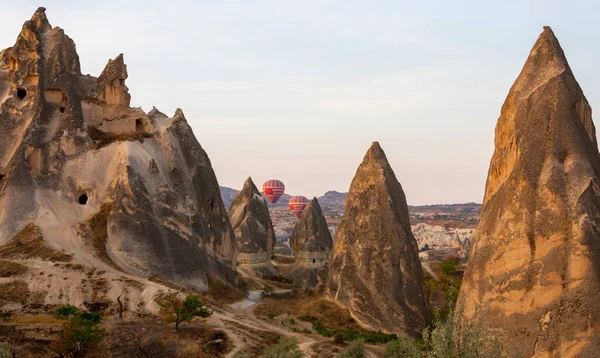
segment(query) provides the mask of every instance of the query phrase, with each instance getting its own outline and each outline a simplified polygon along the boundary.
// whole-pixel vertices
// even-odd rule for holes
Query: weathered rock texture
[[[275,235],[267,204],[265,200],[253,182],[249,177],[244,184],[243,188],[234,199],[228,211],[229,217],[237,239],[237,247],[238,251],[237,258],[238,268],[247,272],[263,276],[269,277],[275,274],[271,259],[273,252],[275,241]]]
[[[503,345],[512,357],[544,356],[581,357],[600,356],[600,309],[598,304],[600,265],[600,159],[590,107],[569,66],[558,41],[549,27],[545,27],[533,48],[520,74],[509,92],[496,127],[495,150],[490,166],[481,216],[460,294],[459,307],[463,306],[465,315],[482,321],[503,335]]]
[[[326,292],[331,298],[349,309],[353,317],[359,322],[373,329],[397,333],[401,335],[418,335],[427,324],[430,317],[430,313],[425,292],[422,269],[418,256],[417,243],[410,229],[408,209],[404,192],[378,143],[374,142],[358,169],[352,182],[346,202],[345,213],[339,228],[333,248],[326,287]]]
[[[333,240],[321,208],[317,198],[313,198],[311,202],[306,207],[295,226],[290,239],[290,243],[295,259],[294,267],[290,274],[295,286],[306,288],[313,288],[319,283],[324,283],[327,275],[327,266],[330,254],[333,244]]]
[[[0,244],[5,244],[27,225],[33,223],[41,229],[44,239],[51,248],[73,255],[75,261],[112,270],[117,269],[143,277],[156,276],[198,289],[206,289],[207,271],[224,280],[231,276],[235,250],[235,238],[220,195],[219,187],[208,157],[194,136],[180,109],[170,118],[155,109],[148,113],[129,107],[130,96],[125,85],[127,71],[121,55],[109,62],[99,78],[82,75],[74,42],[58,27],[52,28],[46,17],[44,8],[40,8],[24,25],[14,46],[0,52]],[[93,217],[95,225],[88,225]]]

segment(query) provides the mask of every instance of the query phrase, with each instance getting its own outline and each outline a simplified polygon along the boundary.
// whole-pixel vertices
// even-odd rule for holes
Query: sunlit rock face
[[[465,316],[482,321],[500,336],[507,353],[514,357],[544,356],[581,357],[600,356],[600,311],[598,304],[600,293],[600,190],[599,186],[600,160],[590,107],[568,64],[558,41],[549,27],[545,27],[534,46],[520,74],[510,90],[496,125],[495,150],[490,166],[481,216],[462,286],[459,301]]]
[[[363,325],[372,329],[396,333],[402,335],[419,335],[429,322],[430,313],[425,292],[422,268],[418,256],[417,243],[411,231],[406,200],[403,190],[378,143],[374,142],[359,167],[353,180],[346,200],[345,213],[340,225],[333,247],[325,291],[329,297],[348,309],[356,320]]]
[[[129,107],[130,96],[126,85],[127,71],[122,54],[109,62],[99,78],[82,75],[74,42],[59,28],[50,26],[44,8],[40,8],[23,26],[14,46],[0,52],[0,244],[4,244],[29,223],[37,225],[52,248],[71,254],[78,260],[98,266],[103,262],[88,240],[88,221],[102,213],[101,223],[107,236],[100,247],[119,270],[144,277],[156,276],[196,289],[206,289],[208,272],[219,278],[233,280],[235,237],[227,216],[210,160],[196,139],[181,110],[169,117],[154,109],[149,113]]]
[[[273,276],[275,273],[271,259],[275,242],[275,235],[267,204],[265,200],[253,182],[249,177],[244,184],[243,188],[237,195],[231,204],[228,213],[231,222],[237,239],[237,246],[238,252],[237,256],[238,270],[242,270],[249,274],[267,278]]]
[[[327,268],[333,240],[318,200],[314,197],[311,202],[306,207],[295,226],[290,239],[290,245],[293,251],[295,257],[295,261],[293,269],[289,276],[297,287],[308,288],[313,288],[319,284],[323,285],[327,275]]]

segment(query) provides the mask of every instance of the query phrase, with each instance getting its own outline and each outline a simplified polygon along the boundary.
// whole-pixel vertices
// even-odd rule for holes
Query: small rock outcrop
[[[48,246],[73,256],[78,262],[113,271],[117,270],[141,277],[153,276],[199,290],[207,289],[207,273],[226,281],[234,278],[235,237],[222,202],[218,184],[209,159],[196,139],[181,110],[171,118],[155,110],[147,114],[142,109],[129,107],[130,97],[126,84],[127,70],[121,54],[109,62],[99,78],[82,74],[74,43],[60,28],[50,26],[44,8],[39,8],[30,20],[25,22],[14,46],[0,51],[0,245],[5,244],[30,224],[38,226]]]
[[[346,203],[344,216],[340,224],[333,247],[325,291],[328,296],[344,307],[348,308],[351,314],[359,323],[372,329],[406,335],[417,336],[426,326],[430,317],[430,312],[427,302],[422,269],[418,255],[417,243],[411,231],[406,200],[403,190],[387,160],[386,156],[379,144],[374,142],[364,158],[351,184]]]
[[[293,251],[295,258],[295,262],[293,268],[289,276],[293,281],[295,286],[305,288],[313,288],[319,283],[324,283],[327,275],[327,266],[330,254],[333,244],[333,240],[321,208],[317,199],[313,198],[303,212],[294,228],[290,240],[290,245]]]
[[[275,274],[271,259],[273,252],[275,241],[275,235],[267,204],[261,193],[257,188],[250,177],[249,177],[244,184],[243,188],[237,195],[229,207],[228,214],[237,239],[237,258],[238,268],[248,273],[264,277],[270,277]]]
[[[511,88],[496,125],[495,150],[490,165],[481,215],[460,293],[458,305],[465,317],[486,324],[492,333],[497,333],[507,353],[514,357],[546,356],[565,357],[600,357],[600,279],[600,158],[590,106],[574,76],[556,37],[549,27],[545,27],[534,46],[520,74]]]

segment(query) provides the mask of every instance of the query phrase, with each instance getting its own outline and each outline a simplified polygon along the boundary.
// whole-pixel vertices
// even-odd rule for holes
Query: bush
[[[440,268],[443,273],[447,275],[450,275],[456,271],[456,267],[458,264],[458,262],[454,256],[450,256],[440,263]]]
[[[298,342],[296,338],[281,337],[276,345],[266,348],[263,354],[263,358],[299,358],[304,357],[304,353],[298,348]]]
[[[352,342],[351,342],[349,346],[343,351],[341,353],[338,357],[341,358],[363,358],[365,355],[364,344],[364,340],[356,340]]]
[[[3,341],[5,342],[0,342],[0,358],[13,358],[12,347],[7,341]]]
[[[161,312],[167,322],[175,322],[175,329],[177,330],[179,325],[183,322],[189,322],[195,317],[199,317],[206,318],[212,315],[212,311],[204,307],[204,305],[197,295],[191,294],[186,296],[185,299],[181,299],[178,293],[174,292],[170,292],[164,297],[159,304],[161,308]]]
[[[399,338],[399,339],[389,342],[386,346],[384,357],[387,358],[405,357],[407,358],[418,357],[422,357],[422,351],[421,347],[419,343],[416,339],[410,338]]]
[[[104,331],[98,327],[98,323],[85,319],[80,316],[76,316],[63,325],[63,330],[58,333],[53,343],[54,350],[62,357],[66,356],[76,358],[85,357],[91,351],[99,346],[102,342],[104,338]]]
[[[334,336],[334,338],[333,343],[337,345],[341,345],[345,344],[346,340],[346,337],[342,334],[339,333]]]
[[[460,312],[456,314],[451,309],[446,319],[436,318],[430,327],[427,328],[423,333],[424,346],[427,351],[427,357],[440,358],[468,358],[491,357],[502,357],[502,348],[497,339],[489,334],[485,325],[481,322],[466,319]]]
[[[60,319],[68,319],[72,316],[76,315],[79,311],[77,307],[66,305],[68,306],[63,305],[56,310],[56,317]]]

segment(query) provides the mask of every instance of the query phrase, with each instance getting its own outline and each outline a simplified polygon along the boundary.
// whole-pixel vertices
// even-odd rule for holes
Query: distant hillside
[[[347,193],[342,193],[335,191],[328,191],[322,196],[318,197],[318,200],[322,208],[343,208],[344,206],[347,195]]]

